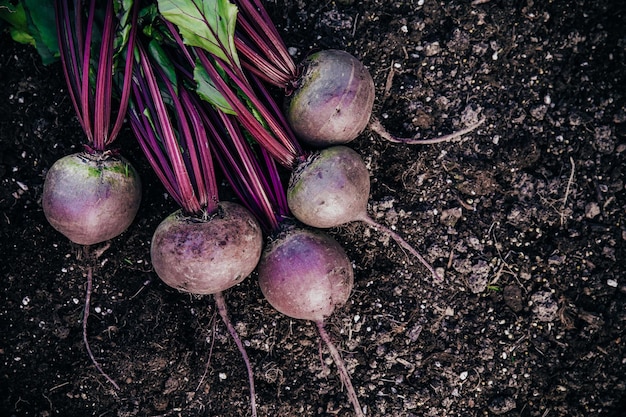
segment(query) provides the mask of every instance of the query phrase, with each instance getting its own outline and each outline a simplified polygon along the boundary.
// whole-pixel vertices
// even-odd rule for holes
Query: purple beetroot
[[[368,125],[375,98],[375,88],[373,80],[366,67],[357,59],[345,51],[335,50],[323,50],[307,57],[302,64],[303,69],[295,90],[288,98],[286,116],[297,137],[307,144],[316,147],[323,147],[350,142],[358,136]]]
[[[197,294],[215,294],[226,290],[238,284],[251,274],[259,260],[263,244],[262,232],[259,224],[249,211],[240,205],[229,202],[220,202],[215,213],[204,218],[186,215],[180,209],[164,219],[154,232],[151,247],[151,258],[156,273],[168,285],[181,291]]]
[[[260,0],[233,0],[239,9],[235,42],[245,69],[266,82],[283,89],[287,100],[286,116],[298,138],[304,144],[317,148],[348,143],[356,138],[367,127],[384,139],[395,143],[414,144],[426,144],[450,141],[475,129],[482,121],[452,134],[431,139],[403,138],[395,136],[388,132],[376,118],[371,117],[375,94],[375,85],[367,68],[355,57],[344,51],[330,49],[316,52],[307,57],[299,66],[294,63],[280,34],[269,17]]]
[[[66,156],[56,161],[47,173],[42,196],[42,203],[44,214],[51,225],[73,242],[82,245],[93,245],[116,237],[128,228],[134,219],[141,201],[141,183],[137,172],[127,160],[122,157],[109,154],[92,154],[85,152]]]
[[[342,248],[334,239],[322,232],[295,227],[287,227],[269,243],[264,251],[258,266],[259,284],[266,299],[278,311],[293,318],[313,321],[317,326],[320,336],[327,346],[336,365],[341,379],[347,390],[347,394],[357,416],[364,416],[361,406],[342,357],[325,329],[325,321],[335,310],[346,302],[352,290],[354,280],[352,264]]]
[[[43,212],[50,224],[70,240],[82,246],[89,259],[93,256],[88,247],[116,237],[128,228],[137,213],[141,198],[141,183],[135,169],[111,147],[122,128],[127,109],[133,63],[131,59],[136,31],[137,9],[131,2],[114,9],[114,2],[57,0],[54,5],[60,57],[69,95],[86,140],[83,152],[63,157],[54,163],[46,175],[42,197]],[[92,353],[87,337],[87,321],[89,314],[93,269],[90,264],[87,274],[87,287],[83,320],[83,340],[91,361],[100,373],[118,390],[118,384],[104,372]]]

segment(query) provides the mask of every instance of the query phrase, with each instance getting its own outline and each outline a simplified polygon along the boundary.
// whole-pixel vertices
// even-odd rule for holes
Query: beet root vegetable
[[[125,159],[116,156],[111,146],[121,131],[126,113],[131,80],[134,44],[139,3],[133,3],[59,0],[54,2],[56,31],[60,58],[69,96],[82,129],[86,136],[85,152],[60,158],[49,170],[45,180],[42,201],[44,214],[51,225],[72,241],[84,246],[85,253],[89,253],[88,246],[111,239],[122,233],[132,222],[140,204],[141,186],[137,173]],[[89,265],[83,322],[83,340],[91,361],[102,375],[118,390],[118,384],[104,372],[92,352],[87,339],[87,321],[89,314],[93,267]]]
[[[367,68],[355,57],[344,51],[331,49],[313,53],[302,62],[303,72],[295,83],[298,86],[288,100],[286,116],[294,132],[302,142],[317,148],[345,144],[355,139],[367,128],[384,139],[394,143],[427,145],[452,141],[473,131],[484,122],[484,118],[464,128],[449,134],[431,138],[406,138],[393,135],[385,129],[378,119],[371,117],[375,96],[375,85]]]
[[[239,10],[234,40],[245,69],[262,80],[284,90],[288,104],[286,115],[293,130],[302,142],[317,148],[348,143],[353,140],[367,127],[384,139],[395,143],[412,144],[429,144],[450,141],[470,132],[480,125],[480,121],[452,134],[429,139],[415,137],[403,138],[390,134],[375,117],[370,120],[375,98],[375,88],[372,78],[367,69],[359,60],[345,51],[335,50],[324,50],[310,55],[298,67],[294,62],[281,36],[259,0],[233,0]],[[388,77],[387,84],[393,79]]]
[[[313,153],[292,172],[287,192],[287,201],[292,214],[300,221],[312,227],[325,228],[335,227],[353,221],[362,221],[379,231],[388,235],[420,261],[431,273],[436,280],[442,280],[432,266],[407,242],[398,234],[389,228],[374,221],[367,213],[367,206],[370,188],[369,172],[361,157],[357,152],[346,146],[333,146]]]
[[[231,202],[220,202],[216,213],[204,220],[195,216],[186,216],[180,209],[163,220],[154,233],[151,248],[151,258],[155,271],[166,284],[179,290],[196,294],[217,294],[241,282],[255,269],[261,254],[263,243],[262,231],[256,219],[243,207]]]
[[[127,229],[134,219],[139,207],[141,198],[141,184],[138,174],[129,162],[122,157],[104,153],[91,154],[84,152],[66,156],[55,162],[46,175],[42,198],[43,211],[50,224],[73,242],[82,245],[92,245],[114,238]]]
[[[270,304],[278,311],[292,318],[308,320],[315,322],[321,338],[325,342],[338,369],[341,380],[346,387],[348,396],[357,416],[364,416],[362,409],[341,355],[324,328],[325,319],[333,313],[336,307],[343,305],[347,300],[353,288],[354,275],[351,263],[341,246],[331,237],[320,231],[315,231],[293,227],[281,232],[276,239],[266,246],[258,266],[259,284],[263,294]]]
[[[358,153],[350,148],[343,146],[334,146],[313,153],[293,170],[287,192],[288,205],[294,216],[307,225],[319,228],[332,228],[353,221],[364,214],[369,197],[370,187],[369,172]]]
[[[308,56],[302,63],[304,69],[298,83],[298,87],[290,97],[286,114],[289,123],[300,140],[307,144],[317,147],[346,143],[356,138],[368,125],[375,97],[375,88],[373,80],[367,68],[357,59],[347,52],[338,50],[324,50]]]
[[[151,246],[151,259],[157,275],[168,285],[181,291],[197,294],[212,294],[221,317],[242,356],[248,373],[251,403],[252,417],[257,417],[255,387],[251,363],[243,344],[229,318],[223,292],[244,280],[255,268],[261,255],[263,244],[263,238],[261,228],[257,221],[248,210],[238,204],[227,202],[220,202],[215,213],[204,218],[184,215],[182,210],[178,210],[163,220],[154,233]]]
[[[290,229],[268,244],[258,265],[259,283],[264,296],[275,309],[289,317],[320,322],[332,314],[336,306],[344,304],[347,300],[353,287],[353,269],[350,261],[340,245],[329,236],[320,232],[301,229]]]

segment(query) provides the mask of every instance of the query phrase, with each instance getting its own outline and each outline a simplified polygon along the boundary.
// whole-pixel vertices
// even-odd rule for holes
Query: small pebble
[[[531,296],[532,310],[537,320],[544,322],[549,322],[557,318],[558,312],[558,304],[550,291],[538,291]]]

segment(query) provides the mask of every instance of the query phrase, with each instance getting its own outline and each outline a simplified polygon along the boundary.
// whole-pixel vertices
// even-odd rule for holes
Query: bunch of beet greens
[[[87,139],[84,151],[57,161],[47,174],[43,198],[44,213],[52,225],[72,241],[85,247],[112,239],[129,227],[137,211],[140,197],[140,183],[134,168],[111,146],[120,131],[126,115],[141,148],[153,170],[180,209],[166,217],[154,232],[150,254],[156,274],[167,284],[185,293],[213,295],[219,313],[242,355],[248,372],[252,415],[257,415],[252,365],[228,315],[223,292],[241,282],[256,269],[263,294],[271,305],[286,316],[315,322],[322,340],[327,344],[357,417],[364,414],[342,359],[324,327],[325,320],[350,297],[354,279],[352,265],[341,246],[322,230],[358,220],[389,236],[421,262],[436,280],[441,279],[432,266],[399,234],[372,219],[367,212],[370,184],[369,173],[360,155],[346,145],[368,128],[390,141],[404,143],[434,143],[451,140],[476,128],[482,121],[456,133],[430,140],[395,138],[370,116],[375,98],[373,81],[366,67],[349,53],[337,50],[319,51],[296,66],[260,0],[155,0],[142,3],[125,0],[56,1],[59,49],[72,102]],[[84,340],[94,365],[115,387],[116,383],[103,372],[87,345],[86,328],[91,282],[90,267],[83,330]],[[221,175],[227,180],[239,201],[221,201],[217,178]],[[277,87],[285,91],[286,106],[278,104],[268,89]],[[282,182],[283,174],[290,176],[287,185]]]
[[[280,74],[281,67],[289,68],[282,78],[276,76],[275,85],[281,85],[291,76],[292,81],[289,85],[302,89],[304,85],[316,91],[315,97],[332,97],[326,106],[335,105],[334,114],[348,114],[350,109],[337,110],[336,105],[348,102],[345,96],[358,97],[358,92],[352,91],[353,77],[342,81],[341,74],[363,72],[339,68],[327,74],[315,74],[295,80],[295,65],[291,64],[283,42],[258,1],[238,1],[239,8],[227,1],[206,2],[201,5],[186,0],[162,1],[158,2],[160,15],[176,26],[185,44],[191,46],[197,63],[194,72],[198,93],[207,98],[209,94],[205,86],[210,84],[210,92],[218,92],[252,136],[256,142],[292,173],[287,192],[288,205],[292,214],[304,224],[317,228],[329,228],[353,221],[362,221],[390,236],[426,266],[435,278],[440,279],[432,266],[401,236],[387,227],[375,222],[367,213],[370,183],[368,170],[360,156],[350,148],[336,145],[319,151],[304,151],[292,131],[293,123],[289,123],[257,78],[264,74],[263,79],[271,79],[264,70],[280,60],[286,61],[284,65],[276,64],[275,74]],[[315,111],[315,100],[297,100],[309,103],[308,117],[325,118],[326,111]],[[349,121],[322,120],[324,125],[341,124],[353,126]],[[368,104],[356,103],[353,108],[372,108]],[[239,57],[240,50],[247,60],[242,66]],[[330,62],[334,65],[342,60],[329,57]],[[345,84],[340,91],[336,92],[338,81]],[[367,73],[362,84],[369,84],[370,77]],[[311,65],[315,71],[324,65]],[[212,3],[216,7],[208,7],[206,3]],[[250,43],[257,47],[243,47]],[[219,11],[221,18],[214,18]],[[257,95],[266,100],[260,102]],[[218,102],[208,97],[209,101]]]

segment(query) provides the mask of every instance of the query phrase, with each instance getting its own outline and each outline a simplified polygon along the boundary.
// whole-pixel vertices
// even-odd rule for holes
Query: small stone
[[[492,271],[488,263],[481,259],[478,263],[472,266],[472,271],[471,275],[467,279],[468,286],[471,292],[476,294],[484,292],[486,290],[489,283],[489,273]]]
[[[548,322],[552,321],[557,317],[558,313],[558,304],[550,291],[541,291],[534,293],[531,297],[532,310],[535,315],[536,319],[542,322]]]
[[[548,106],[544,105],[540,105],[531,109],[530,112],[533,117],[538,120],[543,120],[548,110]]]
[[[585,217],[589,219],[592,219],[599,215],[601,212],[599,205],[595,202],[589,202],[585,207]]]
[[[434,41],[436,42],[429,43],[424,47],[424,51],[425,55],[429,57],[432,56],[437,55],[440,51],[441,50],[440,45],[438,41]]]
[[[419,325],[415,325],[412,329],[409,330],[407,336],[411,342],[416,342],[418,339],[422,331],[422,326],[418,324]]]
[[[487,289],[488,284],[489,286],[489,281],[485,275],[479,274],[471,274],[467,280],[467,284],[471,292],[475,294],[479,294]]]
[[[601,126],[594,129],[594,140],[593,144],[597,151],[603,154],[611,154],[615,149],[617,140],[610,126]]]
[[[565,255],[561,255],[555,254],[548,258],[548,264],[551,265],[562,265],[566,259],[566,257]]]

